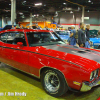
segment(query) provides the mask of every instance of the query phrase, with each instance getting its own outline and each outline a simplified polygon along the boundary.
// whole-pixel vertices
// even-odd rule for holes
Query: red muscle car
[[[66,44],[65,43],[57,34],[51,31],[45,30],[39,30],[19,29],[10,29],[12,30],[8,30],[2,31],[0,33],[0,61],[13,67],[28,73],[41,79],[41,82],[43,87],[46,92],[52,96],[57,97],[62,95],[68,91],[68,89],[71,90],[75,90],[84,92],[89,90],[93,87],[97,85],[100,85],[100,52],[95,50],[87,49],[83,48],[79,48],[75,46],[70,46]]]

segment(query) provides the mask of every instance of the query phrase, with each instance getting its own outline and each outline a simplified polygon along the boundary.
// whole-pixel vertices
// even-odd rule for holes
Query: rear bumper
[[[100,76],[99,78],[91,83],[87,82],[84,82],[83,81],[82,86],[80,90],[81,92],[85,92],[91,90],[92,87],[100,85]]]

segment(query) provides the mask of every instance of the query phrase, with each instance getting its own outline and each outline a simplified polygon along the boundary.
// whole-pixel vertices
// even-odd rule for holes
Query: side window
[[[26,42],[24,33],[22,32],[16,32],[15,31],[14,36],[13,44],[17,44],[17,42],[22,42],[24,47],[25,45],[26,47]]]
[[[0,41],[4,42],[5,44],[7,41],[7,33],[2,33],[0,36]]]
[[[20,38],[24,38],[25,37],[23,32],[15,32],[15,38],[20,37]]]
[[[0,40],[5,43],[12,44],[18,45],[17,44],[17,42],[22,42],[24,47],[25,45],[26,47],[26,44],[25,37],[23,32],[9,32],[5,33],[2,33],[0,36]]]

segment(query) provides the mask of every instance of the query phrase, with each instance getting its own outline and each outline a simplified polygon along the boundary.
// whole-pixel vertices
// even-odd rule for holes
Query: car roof
[[[25,32],[52,32],[54,31],[44,30],[40,30],[28,29],[8,29],[10,30],[6,30],[0,31],[0,33],[12,31],[16,31]]]

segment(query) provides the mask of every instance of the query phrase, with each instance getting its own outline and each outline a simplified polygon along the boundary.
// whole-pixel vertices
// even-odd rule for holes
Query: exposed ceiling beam
[[[87,7],[80,4],[72,2],[68,0],[66,0],[67,2],[77,5],[83,7]]]

